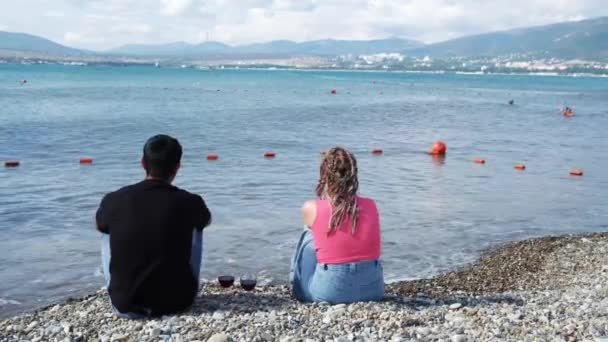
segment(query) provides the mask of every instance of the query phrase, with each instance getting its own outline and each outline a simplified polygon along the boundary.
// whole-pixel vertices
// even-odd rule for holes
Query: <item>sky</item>
[[[0,0],[0,30],[35,34],[69,46],[95,50],[104,50],[131,43],[159,44],[180,41],[196,43],[212,40],[234,45],[285,39],[300,41],[331,38],[344,39],[408,38],[430,43],[478,33],[603,16],[608,16],[607,0]]]

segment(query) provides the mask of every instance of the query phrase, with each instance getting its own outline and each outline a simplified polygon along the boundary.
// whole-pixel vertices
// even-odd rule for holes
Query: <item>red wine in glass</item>
[[[218,276],[218,281],[223,288],[227,288],[232,286],[234,283],[235,279],[233,276],[229,275]]]
[[[253,274],[249,274],[249,273],[241,276],[240,280],[240,284],[243,289],[247,291],[251,291],[255,288],[257,283],[257,279],[255,275]]]

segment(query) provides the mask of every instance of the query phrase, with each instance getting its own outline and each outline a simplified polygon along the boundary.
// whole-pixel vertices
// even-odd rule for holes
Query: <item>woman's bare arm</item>
[[[313,224],[316,217],[316,204],[314,200],[306,201],[302,208],[303,223],[309,228],[311,228]]]

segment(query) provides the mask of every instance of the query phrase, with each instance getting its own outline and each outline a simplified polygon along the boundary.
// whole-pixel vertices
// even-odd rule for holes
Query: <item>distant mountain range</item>
[[[195,45],[182,42],[174,42],[176,43],[160,44],[131,44],[122,46],[111,50],[105,51],[105,53],[122,55],[145,56],[184,56],[203,55],[211,53],[225,52],[231,47],[227,45],[219,42],[208,42]]]
[[[106,52],[113,54],[157,56],[201,56],[213,54],[226,55],[270,55],[293,56],[334,56],[348,54],[373,54],[387,52],[400,52],[424,46],[422,42],[404,39],[389,39],[360,41],[348,40],[335,40],[330,39],[304,42],[296,42],[285,40],[238,46],[231,46],[218,42],[206,42],[194,45],[181,42],[177,43],[157,45],[126,45]]]
[[[483,34],[465,37],[426,46],[409,52],[421,55],[427,55],[435,57],[501,56],[515,54],[541,55],[564,58],[608,58],[608,17],[593,19],[573,22],[569,22]]]
[[[216,57],[225,57],[236,56],[240,58],[259,57],[333,56],[351,54],[355,55],[397,52],[409,55],[428,56],[439,58],[450,57],[501,56],[519,54],[563,58],[608,58],[608,17],[593,19],[475,35],[428,45],[418,41],[406,39],[386,39],[361,41],[351,40],[322,40],[303,42],[296,42],[284,40],[238,46],[232,46],[218,42],[207,42],[199,44],[190,44],[182,42],[157,45],[136,44],[122,46],[105,52],[91,52],[68,47],[37,36],[21,33],[0,32],[0,50],[34,53],[52,56],[80,56],[85,55],[177,58]]]
[[[6,50],[41,53],[51,55],[81,55],[86,53],[85,51],[72,48],[59,44],[47,39],[40,37],[24,33],[16,33],[0,31],[0,50]]]

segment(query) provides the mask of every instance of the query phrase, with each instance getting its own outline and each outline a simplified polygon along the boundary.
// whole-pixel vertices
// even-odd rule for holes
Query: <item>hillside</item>
[[[386,52],[397,52],[422,46],[421,42],[403,39],[385,39],[381,40],[354,41],[350,40],[322,40],[303,42],[295,42],[285,40],[239,46],[231,46],[217,42],[207,42],[199,44],[175,43],[159,45],[127,45],[113,49],[107,52],[113,54],[147,56],[203,56],[212,54],[217,55],[245,55],[252,54],[256,55],[303,56],[333,56],[345,54],[370,54]]]
[[[33,52],[51,55],[81,55],[85,53],[84,51],[71,48],[54,42],[47,39],[32,35],[23,33],[16,33],[0,31],[0,49],[24,52]]]
[[[426,46],[418,49],[409,50],[408,53],[416,55],[427,55],[438,58],[445,57],[499,56],[515,54],[521,54],[562,58],[608,58],[608,17],[599,18],[573,22],[568,22],[536,27],[524,28],[507,31],[489,33],[464,37]]]
[[[369,54],[399,52],[408,49],[420,47],[425,44],[419,41],[404,39],[358,40],[338,40],[328,39],[297,43],[289,41],[277,41],[266,43],[249,45],[235,48],[242,53],[253,52],[261,53],[266,52],[281,54],[302,55],[335,56],[349,54]]]
[[[145,56],[183,56],[204,55],[214,53],[224,53],[230,50],[232,48],[225,44],[217,42],[208,42],[195,45],[182,42],[175,42],[177,43],[159,44],[132,44],[126,45],[107,51],[107,53],[124,55]]]

